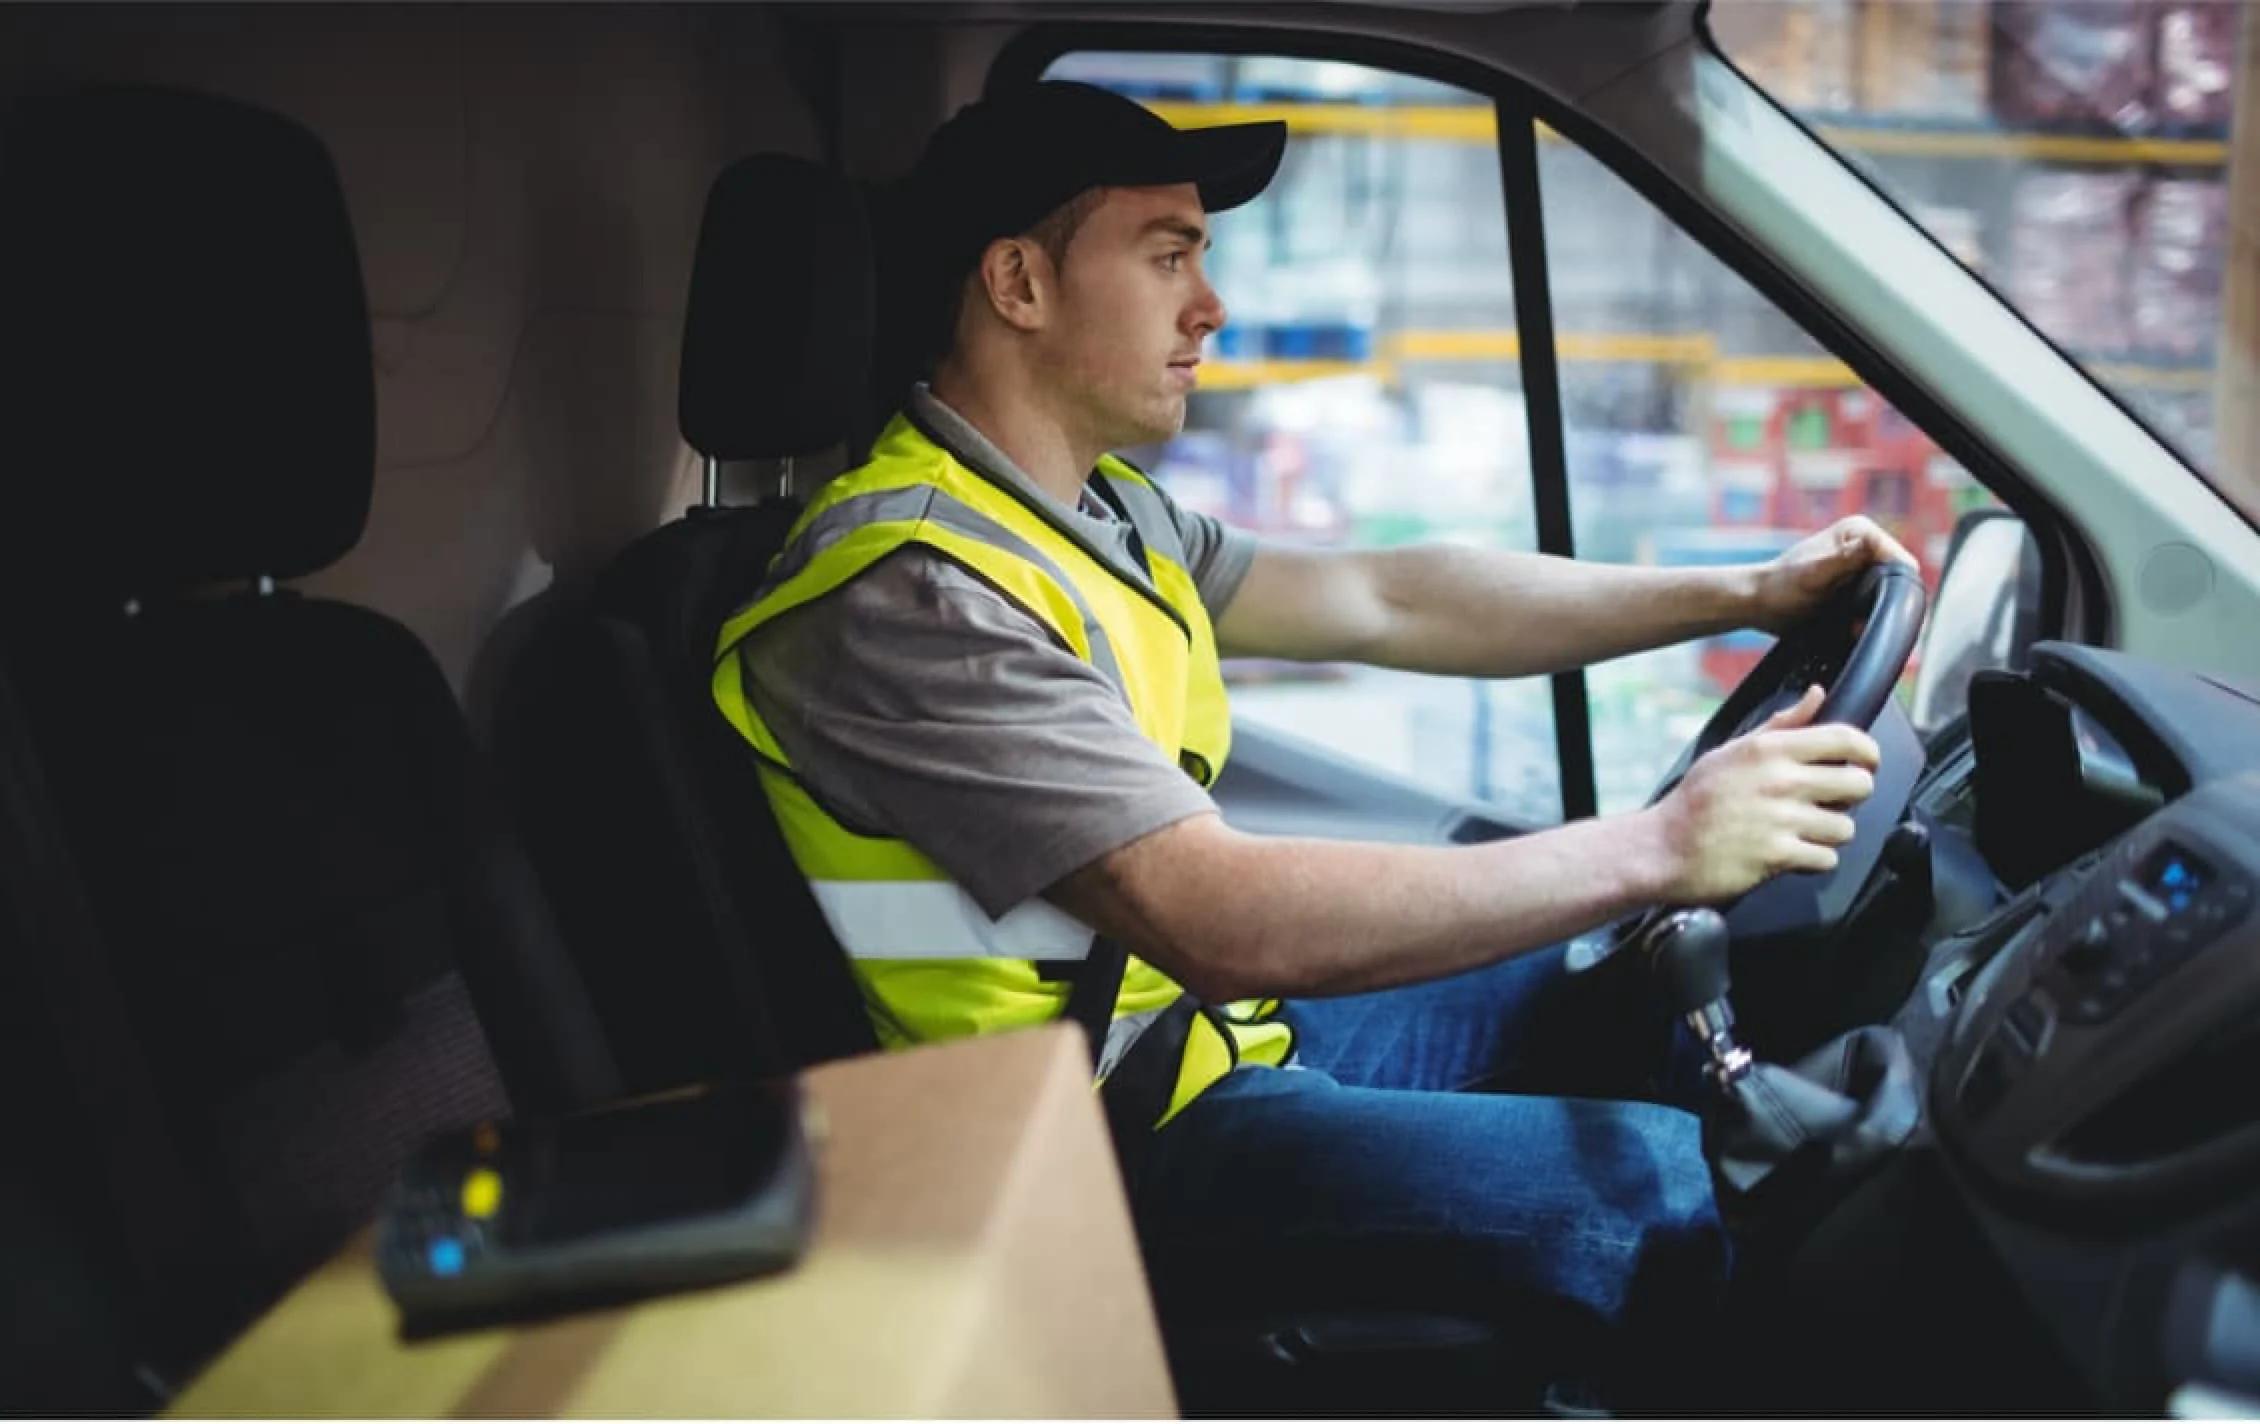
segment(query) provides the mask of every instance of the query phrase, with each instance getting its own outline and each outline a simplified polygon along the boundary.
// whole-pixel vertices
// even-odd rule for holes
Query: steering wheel
[[[1811,685],[1825,688],[1825,697],[1814,724],[1844,723],[1867,731],[1883,710],[1917,640],[1927,600],[1917,571],[1894,562],[1871,565],[1783,636],[1722,703],[1663,778],[1647,804],[1653,805],[1671,792],[1700,756],[1763,725],[1767,719],[1797,702]],[[1620,922],[1603,938],[1591,935],[1572,944],[1566,967],[1573,973],[1592,969],[1641,936],[1652,922],[1678,907],[1658,906]],[[1732,903],[1716,907],[1731,916]]]

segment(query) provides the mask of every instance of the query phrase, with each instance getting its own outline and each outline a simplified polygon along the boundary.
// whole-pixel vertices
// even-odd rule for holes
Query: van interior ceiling
[[[367,605],[400,619],[429,646],[458,690],[469,681],[478,651],[505,611],[556,578],[581,575],[698,495],[698,471],[675,427],[675,371],[691,254],[707,185],[729,160],[760,150],[817,156],[824,128],[786,61],[786,23],[757,7],[346,7],[28,7],[0,15],[8,95],[83,83],[163,84],[240,98],[306,123],[335,155],[358,240],[370,307],[378,397],[377,475],[367,534],[349,557],[305,582],[308,591]]]

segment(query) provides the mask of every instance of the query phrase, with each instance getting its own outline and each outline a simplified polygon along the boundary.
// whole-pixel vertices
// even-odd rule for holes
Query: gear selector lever
[[[1718,1092],[1705,1111],[1705,1145],[1718,1187],[1733,1196],[1747,1194],[1772,1175],[1776,1167],[1822,1149],[1812,1166],[1825,1178],[1847,1178],[1865,1171],[1907,1140],[1920,1120],[1920,1099],[1912,1060],[1898,1032],[1882,1025],[1857,1028],[1832,1041],[1792,1067],[1761,1063],[1736,1039],[1730,1004],[1729,931],[1722,914],[1710,908],[1682,908],[1658,913],[1637,938],[1663,996],[1693,1030],[1709,1059],[1704,1072]]]
[[[1724,918],[1713,908],[1675,909],[1658,917],[1643,937],[1642,947],[1670,1005],[1690,1025],[1709,1057],[1707,1072],[1721,1088],[1730,1088],[1751,1071],[1755,1058],[1734,1036],[1734,1019],[1728,1000],[1730,977],[1728,958],[1729,934]]]

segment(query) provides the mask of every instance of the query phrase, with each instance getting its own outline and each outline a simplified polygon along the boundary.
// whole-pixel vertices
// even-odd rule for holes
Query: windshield
[[[2219,472],[2222,451],[2247,449],[2258,320],[2228,315],[2255,305],[2240,287],[2260,274],[2230,275],[2231,154],[2242,5],[2161,0],[1714,0],[1706,16],[1714,42],[1730,61],[1869,177],[1880,189],[2201,471]]]

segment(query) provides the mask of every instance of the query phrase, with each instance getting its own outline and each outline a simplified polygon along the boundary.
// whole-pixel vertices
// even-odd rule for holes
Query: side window
[[[1129,93],[1182,126],[1284,117],[1291,129],[1281,173],[1261,199],[1215,219],[1211,274],[1231,317],[1213,342],[1182,434],[1159,449],[1133,453],[1183,503],[1275,540],[1371,548],[1434,541],[1534,550],[1536,528],[1494,110],[1485,98],[1445,85],[1361,66],[1280,58],[1083,52],[1061,57],[1047,72]],[[1359,667],[1239,662],[1226,666],[1237,717],[1317,742],[1344,757],[1406,777],[1448,797],[1488,800],[1530,824],[1559,820],[1563,807],[1550,692],[1544,679],[1503,682],[1432,677]]]
[[[1845,514],[1866,514],[1892,532],[1922,563],[1926,582],[1934,591],[1959,517],[1995,500],[1919,429],[1811,340],[1794,322],[1611,171],[1573,144],[1552,140],[1539,145],[1540,179],[1562,390],[1572,520],[1579,557],[1662,566],[1762,561]],[[1598,807],[1604,813],[1642,805],[1677,753],[1769,645],[1763,634],[1739,632],[1600,664],[1587,675]]]

